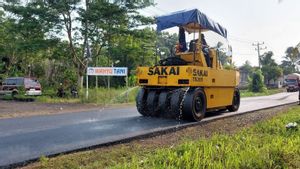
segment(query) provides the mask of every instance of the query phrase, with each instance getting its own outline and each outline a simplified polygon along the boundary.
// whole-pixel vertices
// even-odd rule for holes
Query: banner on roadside
[[[127,76],[128,70],[128,68],[126,67],[88,67],[87,70],[87,75],[90,76]]]

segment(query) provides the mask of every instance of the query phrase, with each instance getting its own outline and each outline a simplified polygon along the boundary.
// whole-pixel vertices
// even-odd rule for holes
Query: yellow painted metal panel
[[[211,68],[195,66],[157,66],[155,67],[139,67],[137,71],[138,83],[140,79],[144,80],[148,80],[148,83],[139,83],[139,85],[156,86],[195,86],[223,87],[235,87],[238,83],[238,77],[236,71],[226,70],[218,70]],[[178,84],[178,80],[189,80],[189,84]],[[159,78],[164,77],[164,79],[168,83],[159,83]]]
[[[235,88],[230,88],[212,87],[211,87],[204,88],[204,90],[206,95],[207,101],[207,108],[212,108],[223,107],[228,106],[232,104],[234,89]]]

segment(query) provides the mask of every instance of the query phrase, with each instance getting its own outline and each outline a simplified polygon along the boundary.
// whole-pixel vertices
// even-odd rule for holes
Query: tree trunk
[[[81,89],[83,89],[83,82],[84,76],[82,74],[78,73],[77,84],[77,86]]]

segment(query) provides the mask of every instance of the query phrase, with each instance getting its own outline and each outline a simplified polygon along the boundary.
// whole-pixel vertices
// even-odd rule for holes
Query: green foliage
[[[41,156],[39,160],[42,166],[47,166],[48,162],[49,162],[49,158],[45,157],[46,156]]]
[[[45,89],[43,92],[43,96],[41,96],[37,97],[37,101],[41,102],[52,103],[90,103],[104,105],[116,104],[125,103],[130,103],[134,102],[138,91],[138,87],[132,87],[128,89],[124,87],[120,88],[110,88],[112,89],[102,88],[103,87],[96,89],[97,88],[89,89],[89,96],[90,97],[86,98],[86,91],[84,90],[81,91],[78,98],[72,98],[70,92],[70,88],[65,87],[64,89],[66,93],[66,97],[62,98],[57,97],[57,90],[58,86],[54,89]]]
[[[4,75],[2,74],[6,72],[3,71],[4,69],[5,64],[4,63],[0,63],[0,81],[4,79],[3,77]]]
[[[248,60],[238,69],[243,72],[244,72],[250,76],[248,77],[251,77],[254,71],[254,69],[251,65],[249,61]]]
[[[285,75],[291,74],[296,72],[295,66],[293,66],[292,62],[285,60],[283,60],[280,66],[282,68],[284,76]]]
[[[82,91],[80,99],[82,103],[87,103],[106,104],[112,104],[127,103],[131,103],[135,101],[135,98],[137,94],[138,88],[139,87],[133,87],[128,89],[126,88],[109,89],[105,88],[91,89],[89,91],[89,97],[87,100],[85,96],[85,91]],[[128,99],[127,97],[128,95]]]
[[[128,81],[128,85],[131,86],[136,86],[137,82],[137,78],[136,75],[131,75],[130,77],[129,75]]]
[[[136,27],[153,23],[154,19],[149,17],[142,16],[137,10],[141,9],[154,4],[150,1],[94,1],[88,0],[83,3],[79,0],[71,1],[30,0],[25,2],[18,0],[5,0],[3,6],[4,11],[0,10],[0,61],[0,73],[4,76],[20,76],[29,75],[37,77],[43,82],[43,86],[54,86],[61,82],[70,84],[77,83],[80,87],[83,83],[82,80],[89,59],[89,65],[98,66],[111,66],[116,60],[120,61],[116,66],[128,66],[130,72],[143,62],[150,64],[154,63],[154,48],[148,49],[143,48],[144,43],[154,47],[156,36],[155,31],[149,28],[143,29],[136,29]],[[88,59],[85,56],[86,43],[90,44],[92,58]],[[114,79],[117,81],[112,86],[125,86],[125,81],[121,79]],[[102,82],[103,85],[108,82]]]
[[[165,58],[170,57],[175,55],[175,51],[174,51],[176,43],[177,43],[178,39],[178,34],[171,34],[168,32],[159,32],[157,37],[157,41],[158,41],[157,45],[159,49],[159,52],[160,58],[164,59]]]
[[[271,80],[276,80],[283,75],[283,70],[280,68],[272,57],[273,56],[273,52],[267,52],[261,57],[262,71],[262,72],[267,83],[268,85],[270,81]]]
[[[255,71],[252,75],[251,81],[249,85],[249,90],[252,92],[265,92],[267,90],[264,84],[264,77],[261,71],[261,69],[260,71],[259,69]]]
[[[252,80],[252,76],[253,76],[254,69],[251,65],[249,61],[247,60],[240,68],[239,66],[240,80],[240,88],[242,89],[249,88],[249,85]]]
[[[243,97],[252,97],[261,96],[265,96],[274,94],[279,93],[284,91],[281,89],[267,89],[269,90],[265,90],[264,92],[252,92],[248,90],[240,90],[240,96]]]
[[[285,53],[286,54],[283,61],[282,62],[280,66],[283,70],[283,74],[285,75],[297,72],[298,71],[299,71],[296,65],[298,63],[296,63],[300,58],[299,48],[297,47],[288,47]]]
[[[224,45],[222,42],[218,42],[216,46],[217,49],[218,59],[225,68],[228,65],[232,65],[232,56],[227,55],[232,52],[231,50],[230,52],[231,48],[230,46],[227,50],[226,47],[224,48],[223,49]],[[227,52],[225,51],[228,50]]]
[[[235,64],[233,63],[231,64],[227,64],[223,65],[224,67],[224,69],[229,70],[236,70],[237,68]]]

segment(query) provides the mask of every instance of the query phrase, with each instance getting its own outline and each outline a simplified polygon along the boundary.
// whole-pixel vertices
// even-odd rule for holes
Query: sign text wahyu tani
[[[128,67],[88,67],[87,72],[88,75],[91,76],[127,76],[128,69],[126,68]]]

